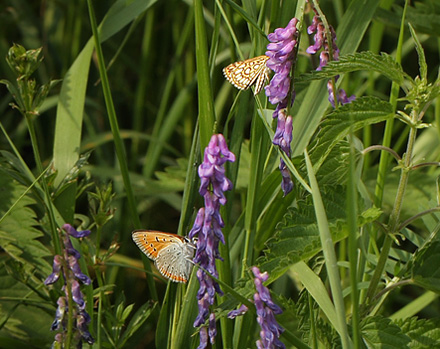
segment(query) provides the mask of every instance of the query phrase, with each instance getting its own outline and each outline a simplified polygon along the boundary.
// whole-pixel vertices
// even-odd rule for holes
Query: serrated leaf
[[[410,79],[408,75],[403,70],[400,64],[394,60],[391,56],[385,53],[377,54],[368,51],[353,54],[341,56],[338,61],[331,61],[320,71],[315,71],[302,75],[295,80],[296,83],[308,82],[314,80],[318,80],[329,79],[340,74],[362,70],[367,71],[376,72],[401,85],[405,78]]]
[[[409,23],[410,32],[413,39],[415,43],[416,49],[418,55],[418,59],[420,75],[421,79],[426,81],[427,77],[427,66],[425,54],[421,44],[412,25]]]
[[[396,348],[396,349],[407,348],[410,341],[409,337],[405,335],[399,327],[391,322],[391,320],[378,316],[373,317],[368,317],[362,320],[361,325],[361,333],[365,344],[367,348],[375,348],[373,349],[385,348],[389,349]]]
[[[37,239],[43,236],[43,233],[35,228],[38,224],[35,213],[29,206],[35,204],[34,200],[28,196],[24,196],[19,199],[26,188],[10,177],[4,175],[0,177],[0,186],[2,193],[2,199],[0,203],[0,218],[8,211],[10,207],[14,205],[14,208],[3,219],[0,224],[0,247],[5,250],[9,257],[25,266],[29,273],[35,271],[42,277],[48,276],[51,269],[45,258],[51,254],[46,247]]]
[[[440,347],[440,319],[418,319],[415,317],[406,319],[394,321],[401,329],[407,336],[411,338],[411,341],[408,346],[411,348],[421,348],[419,349],[428,348],[436,348]]]
[[[279,277],[292,265],[302,260],[305,260],[313,256],[321,250],[321,246],[319,234],[315,216],[315,211],[310,197],[307,197],[306,202],[298,204],[298,208],[291,208],[284,217],[282,222],[277,226],[277,230],[274,237],[267,242],[268,249],[264,251],[266,255],[258,260],[262,270],[269,270],[272,281]],[[346,198],[345,191],[342,186],[324,187],[323,199],[334,243],[339,241],[347,236],[348,233],[346,219]],[[364,225],[372,221],[376,218],[378,213],[370,212],[358,220],[360,224]]]
[[[342,106],[331,113],[322,124],[321,137],[317,137],[314,147],[311,151],[310,157],[316,171],[317,171],[332,149],[337,143],[349,134],[350,130],[354,132],[368,125],[384,121],[391,117],[393,112],[391,104],[374,97],[361,97],[350,103]]]
[[[417,254],[413,263],[411,271],[412,277],[414,283],[428,290],[439,293],[440,291],[440,268],[437,267],[440,265],[440,241],[432,241],[426,246],[421,249]]]

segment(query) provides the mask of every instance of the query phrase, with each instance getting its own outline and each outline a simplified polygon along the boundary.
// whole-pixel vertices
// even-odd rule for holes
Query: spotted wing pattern
[[[132,238],[137,245],[148,257],[154,261],[157,268],[163,276],[175,282],[179,282],[186,283],[190,275],[193,265],[192,261],[196,248],[194,243],[187,238],[174,234],[150,230],[137,230],[132,233]]]
[[[223,69],[223,73],[226,79],[237,88],[243,90],[247,89],[255,83],[254,95],[257,95],[261,90],[268,78],[268,70],[266,63],[269,57],[264,55],[237,62],[236,62],[229,65]]]

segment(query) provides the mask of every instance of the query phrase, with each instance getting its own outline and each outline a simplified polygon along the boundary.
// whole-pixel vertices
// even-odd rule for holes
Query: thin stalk
[[[335,306],[337,321],[339,325],[342,347],[345,348],[352,348],[352,344],[348,332],[345,316],[345,308],[336,255],[333,242],[328,223],[327,217],[317,181],[313,170],[313,166],[308,155],[307,150],[305,150],[304,153],[310,185],[312,189],[312,194],[319,233],[323,252],[325,260],[326,269],[328,274],[331,290]]]
[[[102,290],[100,290],[99,295],[98,313],[97,316],[97,347],[101,349],[102,333],[102,309],[104,294]],[[104,286],[101,275],[99,270],[96,270],[96,273],[98,284],[100,288]]]
[[[100,43],[96,20],[91,0],[87,0],[91,25],[93,34],[99,69],[100,76],[102,83],[103,92],[113,137],[114,141],[115,149],[123,181],[130,214],[135,228],[140,228],[141,226],[140,220],[138,215],[136,202],[131,184],[126,158],[126,154],[123,142],[120,133],[112,97],[106,69],[103,55]],[[151,296],[154,300],[158,300],[158,297],[153,278],[150,273],[151,271],[151,266],[147,261],[144,265],[147,271],[146,276]]]
[[[388,224],[389,232],[385,239],[381,253],[367,292],[367,301],[371,300],[375,294],[387,261],[390,249],[393,241],[392,236],[397,232],[399,219],[404,196],[408,181],[411,164],[411,160],[417,133],[416,126],[411,126],[406,153],[404,160],[404,165],[401,171],[401,175],[392,212],[391,213]],[[413,115],[413,120],[417,120],[417,115]]]
[[[41,179],[43,188],[46,198],[47,202],[46,202],[51,230],[53,242],[54,244],[55,254],[61,254],[61,247],[54,216],[51,197],[44,175]],[[31,112],[26,112],[25,115],[26,120],[31,140],[32,147],[38,172],[41,174],[44,172],[39,151],[37,139],[34,126],[34,119],[35,115]]]

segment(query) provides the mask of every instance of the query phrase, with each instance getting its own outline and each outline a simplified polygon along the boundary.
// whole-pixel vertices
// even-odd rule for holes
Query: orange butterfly
[[[237,88],[243,90],[247,89],[255,83],[254,95],[257,95],[261,90],[266,81],[269,79],[269,70],[266,65],[267,61],[269,57],[265,55],[262,55],[257,57],[251,58],[246,60],[233,63],[223,69],[223,73],[226,79]]]
[[[132,233],[133,240],[142,251],[144,253],[155,262],[155,265],[162,275],[175,282],[179,282],[186,283],[190,275],[193,265],[192,260],[196,251],[195,241],[179,235],[175,234],[151,230],[137,230]]]

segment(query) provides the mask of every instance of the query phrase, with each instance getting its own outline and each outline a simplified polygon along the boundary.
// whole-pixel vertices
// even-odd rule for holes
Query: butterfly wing
[[[192,265],[191,261],[194,255],[195,247],[189,240],[179,235],[150,230],[137,230],[132,233],[132,238],[137,245],[148,257],[154,261],[157,268],[164,276],[176,282],[187,282],[192,269]]]
[[[156,266],[161,273],[163,275],[173,281],[186,283],[188,281],[193,265],[192,260],[194,256],[195,248],[193,245],[186,240],[181,240],[168,246],[162,250],[160,252],[155,262]]]
[[[267,71],[266,63],[269,58],[268,56],[263,55],[257,57],[251,58],[247,60],[233,63],[224,68],[223,72],[226,79],[237,88],[243,90],[247,89],[251,86],[257,81],[256,88],[254,94],[258,94],[261,90],[262,87],[268,76]]]

